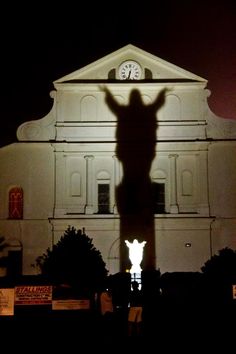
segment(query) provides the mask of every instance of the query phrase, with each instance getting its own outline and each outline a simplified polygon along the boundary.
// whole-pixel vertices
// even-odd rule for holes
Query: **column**
[[[198,214],[200,214],[204,216],[209,216],[209,201],[208,182],[208,178],[207,151],[201,151],[196,154],[196,160],[197,182],[195,187],[194,185],[194,192],[196,193],[197,197],[197,210]]]
[[[84,157],[86,160],[86,199],[85,214],[92,214],[94,213],[93,200],[93,162],[94,156],[90,155],[88,155]]]
[[[170,213],[175,214],[176,214],[180,211],[179,210],[177,203],[177,185],[176,166],[176,160],[178,156],[177,154],[171,154],[169,155],[170,163]]]
[[[120,164],[118,159],[116,155],[113,156],[114,164],[114,201],[113,212],[114,214],[118,214],[116,199],[116,189],[118,186],[120,182]]]

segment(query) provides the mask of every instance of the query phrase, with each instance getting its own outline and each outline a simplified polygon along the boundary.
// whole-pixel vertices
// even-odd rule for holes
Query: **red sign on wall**
[[[52,286],[19,286],[15,287],[15,305],[48,305],[52,304]]]
[[[232,295],[233,299],[235,299],[236,301],[236,285],[232,285]]]

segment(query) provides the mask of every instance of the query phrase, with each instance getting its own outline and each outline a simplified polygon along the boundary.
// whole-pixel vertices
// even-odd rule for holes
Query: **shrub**
[[[204,265],[201,269],[203,273],[209,277],[216,279],[220,281],[230,281],[236,280],[236,251],[227,247],[220,250],[219,249],[218,255],[213,255]]]
[[[36,265],[40,268],[42,276],[44,276],[54,284],[67,284],[82,291],[94,292],[103,284],[107,276],[108,272],[106,265],[103,260],[100,251],[95,248],[90,238],[82,231],[69,226],[56,245],[51,249],[48,248],[44,254],[36,259]]]

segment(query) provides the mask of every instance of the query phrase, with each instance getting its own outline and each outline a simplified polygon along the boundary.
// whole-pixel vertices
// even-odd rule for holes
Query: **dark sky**
[[[50,111],[52,102],[49,95],[53,81],[82,67],[130,43],[139,47],[165,60],[208,80],[208,87],[213,92],[209,100],[209,104],[214,113],[222,117],[236,119],[236,0],[225,0],[220,3],[209,0],[167,0],[147,0],[143,1],[90,2],[86,5],[81,5],[81,2],[52,3],[48,1],[46,5],[32,1],[29,5],[22,2],[6,5],[1,10],[1,69],[2,73],[1,92],[2,102],[0,112],[2,125],[0,139],[0,146],[16,141],[16,130],[21,122],[41,118]]]

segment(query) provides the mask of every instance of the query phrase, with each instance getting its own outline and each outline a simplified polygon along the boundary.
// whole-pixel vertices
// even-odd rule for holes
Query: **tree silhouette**
[[[203,273],[204,274],[211,278],[216,279],[219,281],[229,281],[236,280],[236,251],[227,247],[220,250],[219,249],[218,255],[214,255],[203,265],[201,269]]]
[[[235,251],[227,247],[218,251],[218,254],[213,255],[204,265],[201,269],[203,273],[204,278],[203,279],[205,286],[205,290],[204,297],[209,300],[209,306],[216,303],[221,304],[231,303],[232,299],[232,286],[236,281],[236,251]]]
[[[95,248],[92,242],[92,239],[87,236],[83,231],[74,229],[76,228],[69,226],[56,245],[54,245],[52,249],[47,249],[46,253],[36,258],[36,264],[40,269],[43,276],[54,284],[67,284],[82,292],[94,292],[103,284],[107,276],[108,270],[106,269],[106,265],[102,258],[100,251]]]

